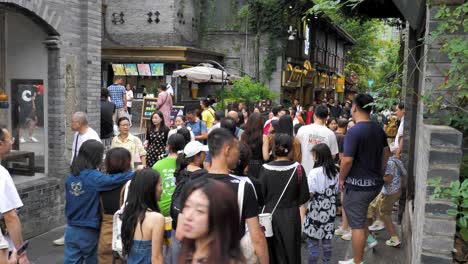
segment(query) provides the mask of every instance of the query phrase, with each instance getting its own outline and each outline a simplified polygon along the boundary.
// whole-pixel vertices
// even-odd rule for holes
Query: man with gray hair
[[[92,139],[99,141],[101,141],[99,136],[95,130],[88,126],[88,122],[86,113],[82,112],[77,112],[72,115],[71,122],[71,127],[72,131],[75,131],[74,136],[72,147],[72,153],[71,162],[73,162],[74,157],[76,157],[82,144],[86,141]]]
[[[231,118],[235,121],[236,125],[236,127],[235,136],[240,140],[241,137],[243,132],[244,132],[243,129],[239,128],[237,125],[239,122],[239,114],[235,111],[229,111],[227,115],[227,116]]]
[[[78,154],[81,146],[85,141],[92,139],[102,142],[98,134],[95,130],[88,126],[87,114],[83,112],[76,112],[72,115],[71,122],[71,128],[74,132],[74,138],[72,146],[72,154],[70,163],[71,165],[74,159]],[[64,245],[64,237],[62,237],[53,241],[53,245],[60,246]]]

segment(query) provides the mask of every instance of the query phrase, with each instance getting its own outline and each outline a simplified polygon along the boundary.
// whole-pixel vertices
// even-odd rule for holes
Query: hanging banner
[[[151,71],[151,75],[154,76],[164,76],[164,64],[162,63],[153,63],[155,64],[150,64]]]
[[[115,76],[125,76],[126,74],[124,67],[124,65],[122,64],[112,64],[113,71]]]
[[[137,65],[135,64],[124,64],[125,68],[126,75],[129,76],[138,76],[138,72]]]
[[[151,74],[150,65],[148,64],[137,64],[138,70],[139,75],[142,76],[151,76]]]

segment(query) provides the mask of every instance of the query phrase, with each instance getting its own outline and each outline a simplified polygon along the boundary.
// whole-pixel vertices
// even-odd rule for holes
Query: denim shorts
[[[380,192],[380,189],[376,190],[368,191],[359,191],[348,188],[346,188],[344,194],[343,205],[345,210],[349,225],[353,229],[365,229],[367,225],[366,226],[367,216],[367,212],[370,204],[374,199]]]

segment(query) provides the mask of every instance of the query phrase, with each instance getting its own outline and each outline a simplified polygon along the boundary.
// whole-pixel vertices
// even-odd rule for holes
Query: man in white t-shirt
[[[401,153],[403,145],[403,138],[404,122],[404,118],[405,112],[404,105],[401,101],[396,107],[395,110],[395,114],[400,121],[400,125],[399,125],[395,139],[394,148],[395,146],[395,155],[397,159],[401,159]]]
[[[307,176],[314,167],[314,160],[311,151],[312,147],[320,143],[324,143],[330,148],[333,158],[339,153],[337,141],[335,133],[326,127],[326,121],[328,114],[328,109],[324,106],[320,105],[315,108],[314,114],[314,123],[309,125],[304,126],[299,129],[296,137],[301,142],[302,163],[301,163],[304,168]]]
[[[88,126],[88,122],[86,113],[82,112],[77,112],[72,115],[71,123],[71,127],[72,131],[75,131],[74,136],[72,147],[72,151],[71,164],[75,156],[77,156],[82,143],[88,140],[93,139],[101,142],[100,138],[95,130]]]
[[[23,204],[18,193],[15,185],[8,171],[0,164],[0,217],[0,221],[4,223],[9,234],[6,238],[9,244],[9,249],[12,250],[21,246],[23,242],[22,233],[22,228],[20,220],[15,210],[23,206]],[[14,142],[14,138],[12,138],[8,130],[2,125],[0,125],[0,161],[11,151],[11,147]],[[30,263],[25,253],[24,253],[18,257],[18,263]],[[3,249],[5,242],[1,241]],[[2,236],[1,240],[5,240]]]
[[[93,139],[102,142],[99,136],[95,130],[88,126],[88,122],[86,113],[82,112],[77,112],[72,115],[71,123],[71,127],[72,131],[75,131],[72,146],[72,154],[70,162],[71,165],[75,157],[78,155],[80,147],[85,141]],[[60,246],[64,245],[64,237],[62,237],[53,241],[53,245]]]

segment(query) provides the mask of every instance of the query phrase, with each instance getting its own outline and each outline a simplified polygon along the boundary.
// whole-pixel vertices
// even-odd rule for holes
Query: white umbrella
[[[213,67],[211,64],[200,64],[200,65],[193,67],[185,69],[179,70],[174,71],[172,75],[174,77],[186,77],[190,81],[197,83],[212,82],[217,83],[221,83],[223,78],[225,82],[239,79],[241,78],[237,76],[230,75],[226,72]]]

